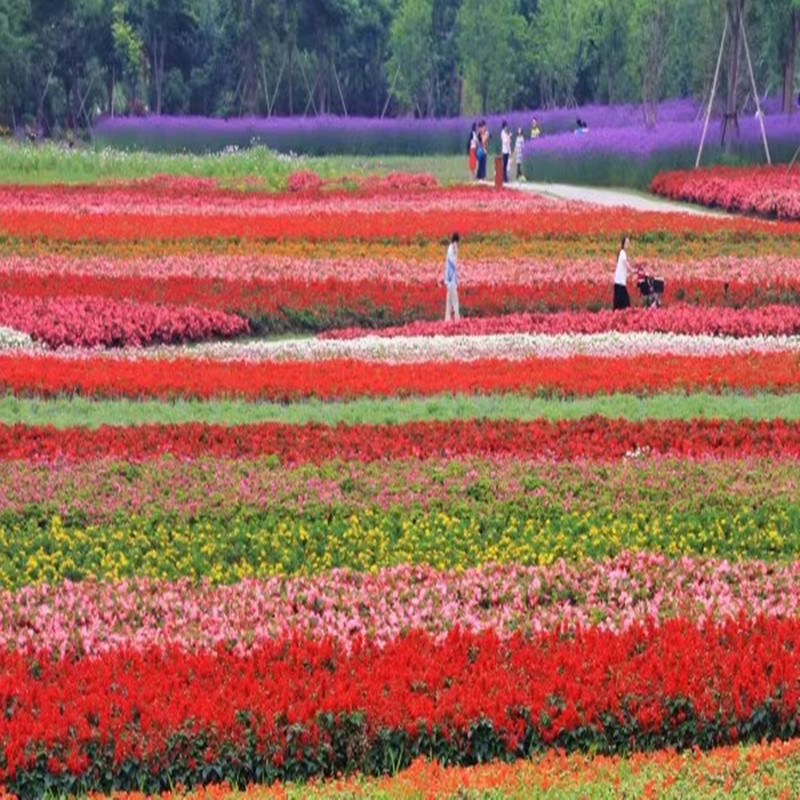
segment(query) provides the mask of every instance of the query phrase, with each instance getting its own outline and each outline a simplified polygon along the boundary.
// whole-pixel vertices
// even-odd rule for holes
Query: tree
[[[573,0],[541,0],[533,20],[532,27],[536,70],[540,86],[541,99],[545,107],[575,103],[575,87],[577,82],[580,42],[580,27],[578,15],[578,4]]]
[[[662,81],[665,66],[672,52],[675,33],[678,7],[676,0],[635,0],[630,21],[631,58],[630,65],[635,75],[639,76],[641,99],[644,105],[646,124],[651,128],[656,122],[658,103],[661,95]]]
[[[778,45],[774,48],[780,73],[782,104],[783,113],[792,114],[794,106],[794,82],[796,62],[797,43],[800,36],[800,0],[769,0],[768,5],[770,19],[772,23],[770,33],[774,33]]]
[[[353,5],[346,24],[342,26],[337,49],[336,62],[336,77],[346,100],[347,113],[363,115],[379,115],[384,105],[388,91],[386,69],[389,47],[389,32],[395,10],[393,0],[357,0]]]
[[[32,36],[26,30],[26,23],[30,16],[30,6],[27,0],[7,0],[0,8],[0,111],[8,125],[14,125],[17,118],[17,109],[21,108],[29,89],[27,81],[27,54],[30,48]]]
[[[729,39],[727,66],[727,87],[724,118],[722,132],[722,142],[727,153],[732,149],[732,138],[726,135],[731,124],[738,133],[738,110],[737,91],[743,38],[742,37],[742,28],[745,16],[745,0],[725,0],[725,12],[728,21]]]
[[[426,116],[432,113],[434,105],[433,92],[433,8],[431,0],[403,0],[391,24],[389,36],[391,55],[388,65],[390,80],[395,86],[394,93],[402,107],[409,109],[415,108],[420,116]]]
[[[464,75],[479,96],[482,112],[507,108],[518,77],[518,49],[514,44],[520,44],[521,35],[526,28],[526,22],[519,13],[516,0],[494,0],[489,9],[481,0],[464,0],[457,18],[457,40],[459,56]]]
[[[632,13],[633,0],[619,0],[613,3],[599,3],[598,38],[599,57],[598,70],[598,94],[605,100],[612,103],[631,95],[630,89],[632,82],[629,77],[626,68],[628,60],[628,46],[631,33],[629,21]]]
[[[139,92],[143,89],[144,79],[143,68],[144,46],[138,31],[126,18],[127,4],[121,0],[113,5],[112,35],[114,56],[114,63],[112,67],[112,84],[109,100],[112,114],[115,110],[114,97],[114,87],[116,70],[118,67],[120,77],[126,89],[128,108],[136,108],[138,104]]]
[[[162,109],[163,88],[166,71],[167,57],[170,48],[183,47],[192,34],[196,25],[196,20],[191,0],[138,0],[141,4],[140,32],[148,55],[154,100],[155,113],[160,116]],[[258,0],[249,0],[254,4]],[[170,56],[174,61],[174,53]]]
[[[462,0],[432,0],[433,14],[433,86],[434,104],[433,115],[438,116],[449,116],[460,113],[462,106],[462,78],[460,72],[457,38],[457,18]]]

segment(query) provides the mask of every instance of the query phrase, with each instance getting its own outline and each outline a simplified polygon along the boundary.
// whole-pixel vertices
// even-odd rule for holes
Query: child
[[[515,141],[515,151],[516,177],[517,181],[522,180],[522,164],[524,139],[522,127],[518,127],[517,135]]]

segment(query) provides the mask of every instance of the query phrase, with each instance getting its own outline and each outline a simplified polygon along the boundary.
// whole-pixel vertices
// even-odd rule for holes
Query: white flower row
[[[34,347],[31,337],[25,333],[9,327],[0,326],[0,350],[30,349]]]
[[[633,333],[607,332],[600,334],[509,334],[477,336],[394,337],[390,338],[368,337],[352,340],[324,340],[312,339],[203,344],[182,350],[184,354],[221,360],[274,361],[289,360],[314,361],[343,358],[370,362],[415,363],[430,361],[467,361],[492,358],[515,360],[531,358],[566,358],[578,355],[587,355],[595,357],[640,356],[665,354],[686,355],[715,355],[750,352],[800,351],[800,337],[754,337],[742,338],[637,332]]]
[[[83,358],[100,355],[134,359],[166,359],[184,357],[225,361],[318,361],[334,359],[350,359],[367,362],[400,363],[417,363],[431,361],[470,361],[484,359],[520,360],[530,358],[566,358],[579,355],[598,357],[629,357],[671,354],[678,355],[719,355],[752,352],[800,352],[800,336],[760,337],[729,337],[640,332],[607,332],[599,334],[513,334],[464,336],[380,337],[371,336],[350,340],[326,340],[307,338],[275,341],[257,340],[114,350],[58,350],[58,357]],[[34,344],[30,350],[41,352]]]

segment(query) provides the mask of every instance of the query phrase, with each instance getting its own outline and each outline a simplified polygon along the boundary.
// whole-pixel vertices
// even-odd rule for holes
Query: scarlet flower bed
[[[506,235],[568,237],[601,235],[613,237],[622,229],[634,236],[651,234],[656,231],[687,236],[721,228],[736,233],[758,233],[795,238],[800,232],[797,225],[788,222],[773,228],[754,220],[740,219],[710,223],[688,215],[617,211],[613,216],[598,211],[578,218],[556,211],[505,211],[498,219],[483,210],[461,210],[421,212],[404,210],[379,214],[355,211],[350,213],[330,212],[312,217],[292,216],[237,216],[233,213],[218,215],[197,213],[149,215],[142,213],[106,212],[87,216],[69,212],[11,211],[3,214],[0,224],[0,235],[22,239],[37,238],[71,242],[90,240],[98,242],[183,239],[204,240],[223,238],[326,241],[343,239],[412,241],[417,239],[443,238],[457,228],[468,230],[473,237]]]
[[[191,307],[167,307],[108,298],[80,296],[68,297],[50,297],[39,299],[0,294],[0,324],[28,333],[35,340],[55,349],[63,346],[82,347],[116,347],[197,341],[214,337],[231,337],[249,332],[249,323],[243,318],[222,312]]]
[[[569,333],[592,334],[610,331],[632,332],[637,331],[698,335],[707,334],[738,337],[749,336],[792,336],[800,333],[800,307],[771,305],[754,309],[741,309],[677,306],[661,309],[632,309],[622,312],[607,310],[592,314],[571,312],[544,314],[507,315],[495,318],[465,319],[456,323],[438,322],[416,322],[400,327],[381,330],[377,335],[385,337],[400,336],[455,336],[528,333],[545,334],[562,334]],[[327,333],[321,338],[350,339],[376,334],[372,329],[348,329]]]
[[[800,220],[800,168],[788,170],[786,165],[755,167],[735,167],[717,166],[700,170],[665,172],[657,174],[651,184],[651,191],[670,198],[689,201],[712,207],[718,207],[731,211],[750,213],[787,220]]]
[[[46,397],[65,393],[109,397],[246,397],[288,401],[310,397],[333,400],[367,396],[381,397],[451,393],[547,393],[583,396],[617,393],[643,394],[679,390],[795,391],[800,381],[800,356],[792,352],[698,356],[662,356],[655,370],[648,358],[596,358],[589,356],[526,360],[483,359],[461,362],[384,363],[334,359],[317,362],[222,361],[191,358],[131,360],[94,355],[78,359],[46,355],[0,355],[0,388],[16,394],[35,394]]]
[[[284,425],[276,423],[230,426],[191,423],[179,425],[102,426],[96,429],[74,428],[57,429],[50,426],[0,425],[0,460],[79,461],[110,457],[139,461],[170,454],[181,459],[203,456],[240,458],[273,455],[283,464],[316,463],[337,459],[368,462],[401,458],[423,458],[465,455],[497,455],[563,461],[578,459],[616,461],[628,455],[669,455],[687,458],[766,456],[788,458],[800,456],[800,423],[784,421],[651,420],[645,423],[594,417],[575,420],[525,422],[490,420],[409,423],[394,425]]]
[[[244,657],[221,648],[191,654],[176,647],[135,652],[124,648],[95,657],[52,659],[47,653],[0,653],[0,700],[6,712],[0,719],[4,756],[0,777],[10,791],[29,797],[48,791],[81,791],[135,788],[157,791],[178,783],[191,786],[213,777],[239,784],[321,776],[357,769],[372,775],[405,765],[421,751],[450,764],[472,764],[494,758],[514,759],[551,745],[615,753],[622,749],[702,746],[792,735],[800,713],[800,660],[786,656],[800,649],[800,620],[773,618],[702,626],[676,619],[658,628],[636,625],[620,635],[593,630],[547,634],[531,639],[515,636],[502,643],[495,635],[452,632],[440,645],[428,634],[414,632],[381,648],[356,638],[348,648],[330,640],[266,642]]]

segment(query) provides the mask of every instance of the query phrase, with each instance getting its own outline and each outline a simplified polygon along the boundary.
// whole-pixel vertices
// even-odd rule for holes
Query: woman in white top
[[[505,120],[503,120],[501,134],[501,149],[503,169],[503,183],[508,183],[509,181],[508,167],[511,154],[511,145],[512,137]]]
[[[623,237],[615,271],[613,301],[613,310],[628,309],[631,305],[630,297],[627,288],[628,260],[626,250],[629,243],[629,238],[627,235]]]

